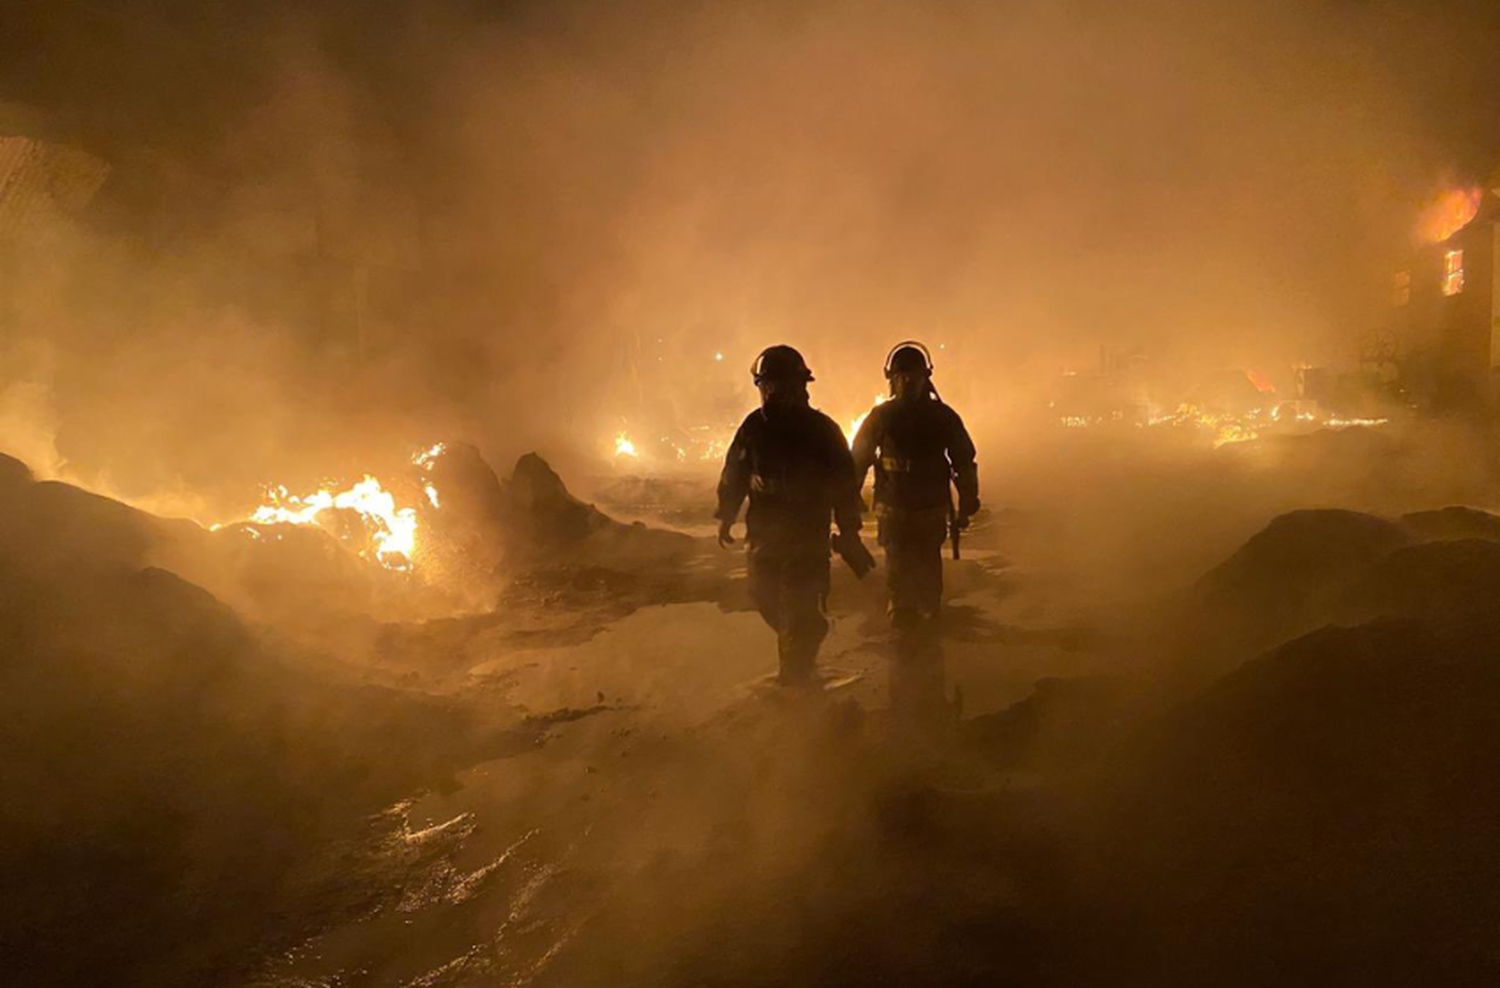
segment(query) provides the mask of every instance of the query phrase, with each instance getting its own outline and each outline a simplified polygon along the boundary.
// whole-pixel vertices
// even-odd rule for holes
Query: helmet
[[[756,384],[765,381],[790,381],[800,383],[812,382],[814,378],[803,357],[795,348],[787,345],[777,345],[765,349],[756,359],[750,368]]]
[[[885,365],[885,374],[888,379],[896,373],[907,372],[917,372],[931,376],[934,366],[930,353],[924,345],[914,340],[907,340],[896,345],[888,354]]]

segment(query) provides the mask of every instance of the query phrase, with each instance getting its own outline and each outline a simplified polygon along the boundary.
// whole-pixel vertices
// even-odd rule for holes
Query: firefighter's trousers
[[[808,683],[815,678],[817,653],[828,631],[826,604],[830,581],[829,549],[826,540],[816,544],[789,546],[751,546],[748,553],[750,592],[761,616],[778,635],[779,681],[789,684]]]
[[[890,695],[893,713],[899,718],[926,723],[943,720],[948,710],[944,665],[939,626],[943,586],[943,550],[947,535],[947,512],[945,508],[918,510],[885,509],[879,516],[879,541],[884,549],[888,592],[888,612],[891,619],[895,654],[890,677]]]

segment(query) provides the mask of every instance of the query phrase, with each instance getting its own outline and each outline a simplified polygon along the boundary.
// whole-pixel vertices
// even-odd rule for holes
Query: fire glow
[[[1210,412],[1192,404],[1179,405],[1175,412],[1153,418],[1148,424],[1153,427],[1168,426],[1197,428],[1211,434],[1213,448],[1260,439],[1265,430],[1297,424],[1312,425],[1336,431],[1351,428],[1376,428],[1389,424],[1388,418],[1340,418],[1336,416],[1324,416],[1289,405],[1276,406],[1270,410],[1254,409],[1240,415]],[[1092,424],[1065,421],[1061,423],[1066,427]]]
[[[330,482],[308,495],[293,494],[283,484],[264,488],[264,502],[246,519],[250,524],[318,526],[344,539],[350,539],[346,526],[336,520],[339,512],[351,513],[359,519],[360,538],[355,538],[359,555],[389,569],[407,571],[413,568],[418,541],[419,518],[417,507],[399,505],[395,496],[372,475],[366,474],[360,481],[342,489]],[[430,473],[447,448],[442,442],[413,454],[411,463],[425,473]],[[430,478],[422,477],[421,488],[432,508],[439,509],[441,503],[438,489]],[[247,528],[251,538],[260,540],[262,533],[254,528]]]
[[[1252,441],[1258,438],[1257,422],[1260,414],[1258,410],[1239,416],[1209,412],[1189,403],[1180,404],[1174,413],[1151,419],[1150,425],[1186,426],[1205,429],[1213,433],[1212,445],[1216,449],[1229,444]]]
[[[1418,222],[1417,237],[1422,243],[1440,243],[1447,240],[1466,226],[1477,214],[1484,195],[1483,190],[1477,187],[1448,189],[1438,196],[1423,212]]]
[[[325,512],[343,510],[356,513],[369,531],[376,561],[389,569],[410,569],[415,547],[418,524],[416,509],[409,507],[398,507],[394,496],[383,488],[375,477],[366,475],[362,480],[347,489],[336,491],[326,487],[306,496],[292,495],[284,485],[266,489],[266,502],[251,513],[250,522],[263,524],[322,525]]]
[[[870,411],[866,411],[855,418],[851,421],[846,429],[846,437],[851,447],[860,428],[868,417]],[[877,394],[874,399],[874,405],[878,406],[887,400],[887,395],[883,394]]]

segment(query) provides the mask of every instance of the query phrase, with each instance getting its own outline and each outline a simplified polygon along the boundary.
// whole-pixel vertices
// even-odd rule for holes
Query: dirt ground
[[[28,984],[84,983],[105,953],[123,951],[123,983],[324,986],[927,984],[1260,983],[1274,969],[1299,982],[1359,976],[1365,983],[1480,983],[1500,962],[1489,932],[1500,913],[1483,823],[1493,805],[1499,690],[1486,623],[1497,522],[1481,510],[1403,517],[1411,509],[1487,503],[1483,471],[1464,489],[1422,490],[1419,456],[1346,438],[1337,454],[1395,478],[1374,488],[1328,456],[1281,450],[1179,454],[1087,444],[995,472],[986,510],[947,569],[943,645],[949,690],[962,693],[962,719],[939,738],[898,731],[887,705],[888,644],[880,570],[862,583],[836,564],[822,668],[838,687],[808,696],[768,688],[775,639],[748,605],[741,556],[709,539],[710,477],[647,486],[606,476],[576,484],[606,516],[683,534],[636,557],[622,550],[642,528],[613,527],[607,565],[579,551],[511,570],[491,606],[414,620],[356,595],[315,621],[225,579],[225,604],[168,574],[132,591],[162,614],[214,614],[187,640],[164,618],[127,631],[118,596],[154,561],[224,579],[198,557],[200,535],[88,496],[11,477],[21,520],[4,530],[8,580],[46,607],[5,612],[13,653],[9,708],[18,730],[64,716],[39,657],[62,656],[85,678],[126,654],[170,684],[211,656],[225,668],[162,708],[148,689],[137,719],[105,720],[92,737],[119,757],[80,756],[68,799],[55,805],[61,761],[13,764],[6,821],[34,850],[13,880],[11,929],[29,931]],[[142,913],[122,926],[89,906],[151,874]],[[112,546],[107,561],[45,556],[29,539],[49,525],[79,548]],[[61,629],[86,613],[105,637],[70,646]],[[118,810],[83,827],[67,808],[114,800]],[[118,705],[136,686],[103,680],[92,702]],[[42,948],[71,939],[79,949],[66,966]]]

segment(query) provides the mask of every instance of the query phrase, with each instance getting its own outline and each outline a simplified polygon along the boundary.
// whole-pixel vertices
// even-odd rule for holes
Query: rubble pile
[[[594,565],[620,569],[629,569],[682,557],[691,549],[692,539],[684,534],[651,529],[641,523],[629,525],[617,522],[593,506],[574,497],[560,477],[541,457],[533,453],[522,456],[502,490],[501,517],[512,558],[521,563],[589,562]]]
[[[209,592],[150,561],[162,545],[216,541],[192,523],[165,521],[64,484],[35,482],[17,461],[0,456],[0,745],[9,753],[0,765],[0,923],[8,975],[23,983],[82,981],[107,968],[120,983],[180,983],[151,965],[178,971],[211,966],[247,946],[243,914],[294,907],[297,894],[286,885],[307,850],[334,830],[473,759],[526,745],[466,708],[420,696],[358,685],[328,674],[335,664],[270,643]],[[131,910],[95,915],[105,902],[133,902]]]
[[[1302,511],[1279,517],[1198,583],[1199,633],[1177,643],[1211,669],[1225,658],[1214,651],[1233,634],[1275,646],[1198,688],[1097,677],[1040,681],[1031,698],[964,724],[967,749],[1004,771],[1037,780],[1056,814],[1057,852],[1071,858],[1080,896],[1101,910],[1100,924],[1121,934],[1120,951],[1099,966],[1124,983],[1267,984],[1290,972],[1332,984],[1490,983],[1500,975],[1500,857],[1493,853],[1493,821],[1500,812],[1500,642],[1500,543],[1492,516],[1466,507],[1388,519],[1347,511]]]
[[[1445,541],[1467,539],[1483,539],[1500,542],[1500,516],[1474,508],[1459,506],[1451,506],[1440,509],[1406,513],[1401,518],[1401,523],[1422,539],[1434,541]]]
[[[1291,970],[1311,980],[1361,984],[1492,983],[1500,974],[1500,858],[1493,851],[1493,823],[1500,809],[1500,624],[1452,628],[1430,622],[1380,621],[1354,628],[1325,628],[1249,663],[1143,732],[1112,788],[1114,802],[1098,812],[1095,855],[1120,917],[1141,939],[1158,983],[1267,984]]]
[[[1194,589],[1190,615],[1173,615],[1171,621],[1205,632],[1203,638],[1190,637],[1187,648],[1208,647],[1225,652],[1225,661],[1236,661],[1325,622],[1349,587],[1383,557],[1412,541],[1412,534],[1400,524],[1360,512],[1332,509],[1294,511],[1276,518],[1227,559],[1202,577]]]

